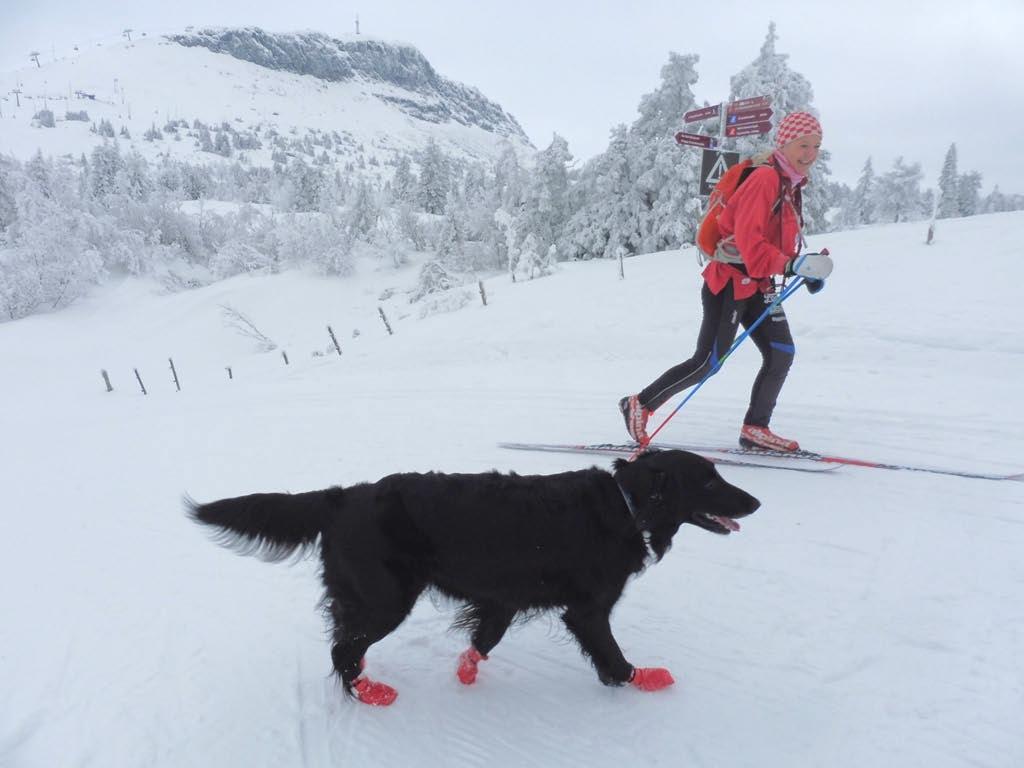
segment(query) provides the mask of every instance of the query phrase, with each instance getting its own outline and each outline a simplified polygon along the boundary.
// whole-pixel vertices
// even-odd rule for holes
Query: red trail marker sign
[[[748,98],[729,103],[727,106],[727,113],[737,112],[754,108],[760,108],[767,107],[770,103],[770,97],[766,96],[760,96],[758,97]]]
[[[773,114],[773,110],[769,109],[756,109],[729,113],[726,119],[727,125],[736,125],[754,122],[760,122],[767,121]]]
[[[760,135],[769,132],[772,126],[770,122],[760,122],[756,123],[750,123],[738,125],[732,125],[726,127],[725,135],[729,138],[753,135]]]
[[[710,149],[715,145],[715,138],[710,136],[680,132],[675,133],[675,141],[681,145],[696,146]]]
[[[690,111],[684,114],[683,121],[687,123],[699,121],[714,117],[718,117],[721,109],[721,104],[716,105]]]

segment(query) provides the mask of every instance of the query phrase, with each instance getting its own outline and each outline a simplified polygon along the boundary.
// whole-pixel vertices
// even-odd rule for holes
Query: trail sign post
[[[723,174],[731,167],[739,162],[739,153],[722,151],[718,149],[726,138],[759,135],[769,132],[772,127],[770,120],[773,114],[768,96],[758,96],[696,109],[684,113],[683,120],[686,124],[713,119],[717,120],[717,136],[691,133],[681,131],[675,134],[677,144],[703,148],[699,195],[708,196]]]

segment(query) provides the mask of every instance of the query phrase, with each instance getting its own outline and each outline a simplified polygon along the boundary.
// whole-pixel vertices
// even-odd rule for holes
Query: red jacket
[[[800,196],[792,182],[772,164],[755,169],[736,190],[717,220],[723,238],[732,236],[746,269],[746,274],[736,266],[718,261],[711,261],[702,273],[712,293],[718,294],[731,279],[735,296],[738,300],[747,298],[758,291],[765,292],[771,290],[770,276],[783,273],[788,260],[799,253],[801,242],[801,225]],[[781,188],[781,209],[775,210],[780,200],[780,184]]]

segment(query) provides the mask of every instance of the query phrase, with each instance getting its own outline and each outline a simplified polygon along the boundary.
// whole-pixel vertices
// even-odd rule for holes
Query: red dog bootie
[[[468,685],[473,684],[476,679],[478,671],[478,663],[488,658],[487,656],[480,653],[472,646],[459,656],[459,665],[457,671],[458,678],[463,684]]]
[[[396,700],[398,693],[394,688],[386,684],[374,681],[364,676],[360,676],[353,683],[352,690],[359,701],[372,706],[388,706]]]
[[[669,670],[662,668],[635,668],[629,682],[634,686],[641,690],[649,692],[660,690],[674,684],[674,680]]]

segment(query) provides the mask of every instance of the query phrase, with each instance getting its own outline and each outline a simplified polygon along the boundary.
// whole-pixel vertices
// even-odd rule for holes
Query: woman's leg
[[[654,411],[678,393],[697,383],[711,370],[716,368],[722,356],[727,352],[735,337],[739,323],[744,312],[744,306],[754,300],[735,301],[731,282],[717,295],[712,293],[705,282],[702,288],[703,317],[694,354],[690,359],[669,369],[638,395],[639,402],[647,411]]]
[[[795,349],[789,325],[782,304],[776,306],[771,314],[750,334],[762,357],[762,365],[753,384],[749,407],[744,420],[744,424],[764,427],[768,427],[778,398],[794,358]],[[755,297],[749,303],[740,321],[748,328],[763,312],[765,305]]]

